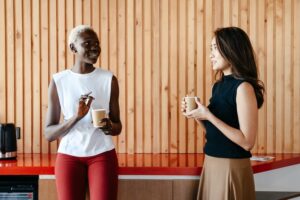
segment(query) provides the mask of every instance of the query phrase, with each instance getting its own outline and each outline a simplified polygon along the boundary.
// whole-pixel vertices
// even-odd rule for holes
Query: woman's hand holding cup
[[[199,98],[198,97],[194,97],[194,102],[196,105],[195,107],[192,102],[192,108],[195,108],[193,109],[188,109],[188,105],[186,103],[186,108],[184,113],[182,114],[188,118],[192,118],[200,120],[206,120],[209,113],[210,112],[208,108],[201,103]]]
[[[187,96],[182,99],[181,107],[181,111],[184,113],[188,113],[197,108],[196,100],[200,99],[197,97],[193,97]]]
[[[181,107],[181,111],[182,111],[184,116],[188,118],[203,119],[207,117],[205,117],[206,115],[208,110],[202,103],[201,105],[200,98],[198,97],[193,97],[187,96],[182,99]]]
[[[102,129],[104,133],[104,134],[109,135],[110,135],[110,132],[111,134],[113,128],[113,124],[111,120],[108,118],[103,118],[101,121],[101,123],[106,124],[103,126],[99,128]]]

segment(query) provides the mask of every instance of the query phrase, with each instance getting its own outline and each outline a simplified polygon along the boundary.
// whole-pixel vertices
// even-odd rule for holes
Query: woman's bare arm
[[[48,108],[46,116],[45,129],[45,136],[48,141],[52,141],[55,140],[64,135],[76,124],[76,122],[86,115],[89,110],[89,108],[91,103],[90,101],[88,105],[87,106],[82,98],[79,102],[78,111],[76,115],[75,115],[71,118],[61,123],[58,122],[60,121],[61,109],[60,104],[57,92],[57,89],[54,81],[52,80],[49,86],[48,95]]]
[[[119,98],[119,90],[118,81],[116,77],[114,75],[112,79],[111,91],[110,104],[109,103],[110,108],[109,117],[110,123],[111,123],[109,128],[107,130],[105,126],[103,129],[105,134],[110,135],[114,135],[112,136],[119,135],[121,132],[122,128],[122,124],[120,118]]]
[[[239,121],[240,129],[233,128],[222,121],[209,112],[208,116],[208,120],[213,124],[228,138],[243,148],[248,151],[252,149],[255,143],[257,133],[258,121],[258,113],[257,102],[254,90],[250,83],[244,82],[238,87],[236,100],[237,104],[237,112]]]

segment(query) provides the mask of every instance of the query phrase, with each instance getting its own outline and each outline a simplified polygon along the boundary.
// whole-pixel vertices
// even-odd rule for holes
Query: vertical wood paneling
[[[266,38],[271,38],[267,40],[266,41],[266,54],[267,58],[266,60],[267,78],[265,83],[266,95],[266,103],[265,101],[267,124],[267,153],[275,152],[275,126],[275,90],[275,67],[274,63],[275,57],[274,44],[275,38],[274,13],[275,5],[274,0],[267,0],[266,3],[266,18],[267,22],[266,27]]]
[[[221,2],[218,0],[214,0],[213,3],[213,13],[220,13],[218,14],[213,15],[213,21],[214,29],[215,29],[222,26],[223,19],[222,14],[223,9],[222,5],[223,6],[222,2]]]
[[[82,11],[83,10],[82,16],[83,20],[83,24],[90,25],[91,25],[91,14],[92,16],[91,7],[91,0],[82,0],[83,2],[82,7],[83,7]]]
[[[48,102],[48,95],[49,73],[49,25],[48,27],[49,21],[49,15],[48,11],[49,5],[49,1],[47,0],[43,0],[45,1],[41,1],[41,13],[43,13],[41,16],[41,103],[42,107],[41,126],[41,152],[45,153],[49,152],[49,144],[47,140],[45,139],[44,134],[45,120]]]
[[[98,0],[92,0],[91,3],[92,7],[91,5],[91,25],[97,34],[99,38],[100,36],[100,1]],[[100,66],[100,59],[98,59],[97,64],[96,62],[95,66]],[[73,54],[68,54],[71,55]],[[119,10],[118,8],[117,10]]]
[[[213,22],[212,24],[213,18],[212,1],[205,1],[205,5],[204,7],[205,13],[204,22],[205,26],[204,28],[205,32],[204,33],[205,37],[204,41],[205,49],[203,58],[204,68],[205,73],[204,71],[205,86],[204,88],[205,92],[205,96],[203,100],[204,105],[208,105],[209,104],[209,100],[211,96],[211,91],[213,80],[212,72],[212,68],[209,56],[210,56],[210,51],[211,43],[213,36]]]
[[[223,25],[224,27],[232,25],[231,24],[231,9],[227,9],[231,7],[231,0],[223,0]],[[198,1],[199,3],[203,1]]]
[[[161,106],[160,110],[161,114],[161,148],[160,152],[167,153],[169,152],[169,20],[168,22],[169,16],[169,4],[168,0],[161,0],[161,9],[160,7],[161,13],[161,21],[160,26],[161,40],[160,45],[161,53],[160,51],[161,58],[160,62],[161,78]]]
[[[298,0],[294,0],[293,3],[294,3],[293,8],[294,8],[293,25],[294,29],[293,40],[293,70],[294,68],[293,77],[293,86],[294,90],[293,101],[293,123],[292,125],[294,129],[293,130],[293,134],[294,138],[293,143],[293,148],[294,146],[293,152],[300,152],[300,121],[300,78],[299,80],[300,74],[300,27],[298,22],[300,18],[300,1]]]
[[[26,77],[26,80],[32,80],[32,59],[31,32],[32,34],[31,27],[31,0],[23,0],[24,26],[24,77]],[[32,151],[32,136],[33,138],[32,131],[33,118],[32,107],[32,81],[25,81],[24,84],[24,93],[25,97],[24,102],[24,125],[23,130],[21,136],[24,141],[24,152],[27,153],[31,153]]]
[[[15,95],[15,35],[14,33],[15,29],[14,25],[15,25],[14,21],[15,17],[14,5],[14,1],[7,1],[6,4],[7,17],[6,18],[6,38],[7,44],[6,42],[7,58],[7,66],[6,70],[7,84],[7,97],[6,95],[7,101],[7,121],[10,122],[14,122],[15,120],[15,104],[16,100]]]
[[[113,72],[116,76],[118,75],[117,66],[117,11],[117,5],[116,0],[109,0],[109,49],[108,55],[109,53],[109,70]]]
[[[239,0],[231,0],[231,25],[234,26],[239,26],[239,17],[240,19],[239,14],[240,16],[239,3],[240,3]]]
[[[69,68],[73,65],[74,61],[74,57],[72,53],[70,53],[70,49],[68,45],[68,38],[70,31],[74,26],[74,1],[72,0],[66,0],[66,31],[66,67]],[[99,12],[98,13],[99,6],[99,4],[97,8],[95,4],[93,4],[97,10],[97,12],[93,12],[93,15],[96,15],[98,20],[98,27],[96,22],[92,25],[95,27],[95,31],[98,31],[97,33],[99,33]],[[98,65],[96,66],[99,66],[99,62]]]
[[[67,46],[68,34],[75,25],[84,24],[92,25],[99,37],[102,51],[97,66],[111,70],[119,79],[121,120],[123,124],[123,133],[114,139],[118,152],[130,153],[139,152],[157,153],[164,152],[180,153],[193,152],[202,152],[205,139],[203,129],[194,122],[183,117],[180,110],[181,98],[187,95],[197,95],[206,106],[209,102],[214,76],[209,58],[211,41],[214,29],[231,25],[240,27],[248,33],[257,56],[260,77],[266,86],[265,103],[259,113],[259,124],[257,140],[253,152],[263,153],[300,152],[300,80],[300,49],[300,26],[298,22],[300,5],[299,0],[222,0],[218,1],[200,0],[100,0],[1,0],[0,6],[0,123],[13,122],[22,129],[22,139],[18,141],[18,152],[56,152],[59,142],[48,143],[43,136],[43,132],[48,99],[48,86],[53,74],[72,66],[74,62],[74,57]]]
[[[120,94],[119,99],[121,118],[123,128],[123,132],[122,133],[118,138],[118,152],[125,153],[126,151],[126,135],[127,125],[126,104],[126,52],[126,33],[125,35],[126,29],[126,6],[125,1],[121,0],[118,0],[118,75],[118,79]]]
[[[144,101],[143,88],[144,85],[143,80],[143,15],[142,17],[143,11],[143,4],[142,0],[136,0],[135,3],[135,58],[135,83],[136,87],[135,92],[136,90],[135,97],[135,109],[136,113],[135,120],[135,130],[136,134],[135,138],[136,144],[136,152],[141,153],[143,152],[144,140],[143,141],[144,135],[144,131],[143,124],[144,126],[143,120],[144,122],[143,99]]]
[[[23,70],[23,61],[24,63],[23,56],[23,29],[22,24],[23,20],[22,7],[22,1],[20,0],[16,0],[15,3],[15,12],[20,14],[15,16],[15,44],[16,66],[16,73],[15,77],[16,81],[16,105],[15,103],[16,111],[16,117],[15,121],[17,126],[19,127],[23,127],[23,117],[24,113],[22,112],[17,112],[19,111],[23,111],[24,109],[24,103],[23,105],[24,99],[23,86],[24,82],[23,75],[24,71]],[[18,152],[23,152],[24,139],[17,141],[18,148]]]
[[[178,97],[178,39],[177,41],[178,33],[178,1],[169,0],[169,5],[169,31],[170,29],[169,36],[169,47],[170,53],[169,51],[170,57],[169,63],[170,73],[170,109],[170,139],[170,145],[169,152],[173,153],[177,153],[178,149],[178,115],[180,112],[180,107],[179,109],[180,101],[180,97]]]
[[[265,68],[266,70],[265,63],[265,40],[266,42],[265,33],[265,2],[263,1],[258,1],[256,6],[257,6],[257,28],[259,30],[259,34],[257,34],[257,45],[256,54],[257,58],[258,72],[260,77],[263,82],[266,82],[265,75]],[[258,149],[257,150],[258,153],[266,153],[266,135],[267,137],[266,130],[266,105],[259,110],[259,125],[258,134],[257,139],[258,137],[257,145]]]
[[[74,4],[75,9],[74,7],[75,12],[74,14],[75,22],[75,26],[82,24],[83,24],[83,0],[73,0]],[[57,0],[56,0],[54,1],[59,1]]]
[[[283,58],[284,53],[283,50],[283,43],[284,39],[283,32],[283,1],[281,0],[275,0],[275,33],[276,31],[275,40],[275,67],[276,65],[275,71],[276,75],[275,79],[276,95],[275,103],[276,102],[275,112],[276,122],[275,134],[276,138],[276,152],[283,152],[284,138],[285,131],[283,127],[284,127],[284,102],[283,100],[284,96],[282,80],[284,80],[283,65],[284,67]]]
[[[195,12],[195,8],[194,1],[192,0],[188,0],[187,3],[187,94],[192,95],[190,96],[195,96],[195,83],[196,85],[195,76]],[[187,152],[190,153],[194,153],[195,151],[195,135],[196,137],[195,130],[195,121],[193,120],[188,120],[187,135]]]
[[[204,53],[206,48],[205,43],[204,16],[204,0],[201,0],[196,2],[196,14],[197,12],[196,19],[196,27],[197,27],[195,36],[197,45],[196,50],[196,74],[197,72],[196,81],[196,93],[198,97],[199,97],[201,102],[205,102],[205,79],[203,78],[205,73]],[[203,152],[204,135],[204,131],[201,126],[197,125],[196,140],[196,149],[197,153]],[[228,15],[227,20],[229,17]]]
[[[161,135],[163,130],[161,130],[161,74],[161,66],[160,59],[161,61],[160,52],[160,44],[161,40],[160,29],[160,19],[161,15],[160,8],[160,0],[152,0],[152,56],[152,70],[153,75],[152,76],[153,80],[152,89],[152,111],[154,115],[153,120],[153,147],[152,152],[157,153],[161,152]]]
[[[40,4],[39,0],[33,0],[32,3],[32,58],[32,62],[33,72],[32,76],[33,80],[33,95],[32,93],[33,98],[32,103],[33,101],[33,119],[32,117],[33,123],[33,142],[32,144],[33,152],[36,153],[40,152],[41,144],[40,145],[41,139],[41,105],[40,107],[41,102],[40,99],[41,93],[40,89],[41,77],[40,52]]]
[[[292,48],[292,35],[293,29],[292,22],[293,24],[292,17],[293,12],[292,7],[292,0],[285,0],[284,2],[284,6],[283,10],[284,14],[284,49],[284,62],[283,67],[284,65],[284,85],[284,112],[284,132],[285,130],[284,138],[284,152],[286,152],[291,153],[293,148],[293,125],[292,127],[293,119],[293,108],[292,110],[293,102],[292,98],[293,96],[293,88],[292,86],[293,82],[293,78],[292,73],[293,75],[292,64],[293,53]]]
[[[248,4],[249,6],[248,0],[240,0],[240,11],[241,9],[240,18],[240,29],[241,27],[244,31],[248,31]],[[259,1],[263,3],[265,2],[263,1]],[[264,7],[260,8],[263,9],[264,9]],[[262,22],[264,22],[263,20]]]
[[[0,122],[6,122],[7,109],[6,94],[6,46],[6,1],[0,1],[0,49],[0,97]]]
[[[127,51],[126,58],[126,64],[127,72],[126,76],[127,82],[126,94],[127,98],[126,100],[127,106],[126,114],[127,116],[127,130],[125,130],[126,136],[127,136],[126,140],[127,144],[127,152],[130,153],[134,153],[135,151],[135,123],[134,125],[135,119],[135,91],[134,78],[135,80],[134,63],[135,59],[134,54],[134,0],[128,0],[127,2],[126,19],[126,23],[127,27],[126,32],[126,40],[127,46],[126,53]]]
[[[65,16],[66,16],[65,1],[57,1],[58,15],[58,32],[58,70],[61,71],[66,69],[66,44],[67,42],[65,34],[66,23]]]
[[[152,127],[153,121],[153,115],[152,110],[153,106],[152,101],[152,89],[151,91],[152,83],[152,33],[151,35],[152,29],[152,25],[151,27],[152,21],[152,13],[151,0],[144,0],[143,10],[144,22],[143,43],[144,45],[143,49],[144,53],[143,58],[144,56],[143,64],[144,72],[143,77],[144,75],[144,113],[145,111],[144,120],[144,152],[147,153],[151,153],[152,151],[152,139],[153,125]]]
[[[118,43],[117,36],[117,0],[110,0],[109,3],[109,66],[108,66],[110,71],[111,71],[117,76],[118,76],[117,65],[117,41]],[[113,140],[116,145],[117,143],[117,137],[113,137]]]
[[[251,19],[249,22],[249,31],[248,33],[254,49],[256,50],[257,48],[257,42],[258,44],[257,37],[257,16],[258,12],[257,7],[257,2],[255,1],[250,1],[249,8],[249,18]],[[257,152],[258,150],[258,142],[260,135],[257,135],[256,142],[253,148],[253,150]],[[261,126],[261,122],[259,118],[258,120],[258,131],[259,133]],[[261,111],[259,111],[259,116],[261,113]],[[257,57],[257,53],[256,51],[256,55]],[[259,70],[258,71],[259,73]]]
[[[101,32],[100,37],[101,53],[100,60],[101,60],[100,64],[101,68],[108,69],[109,65],[109,60],[108,56],[109,48],[109,43],[108,45],[109,40],[108,36],[109,26],[108,6],[108,0],[101,0],[101,6],[100,4],[101,11],[100,9],[101,17]]]
[[[181,98],[187,95],[186,84],[187,75],[186,69],[187,71],[186,64],[186,45],[187,47],[186,40],[186,1],[184,0],[179,0],[178,4],[179,6],[178,17],[179,17],[178,21],[179,25],[178,36],[178,52],[179,50],[178,57],[178,61],[179,67],[178,71],[180,75],[179,74],[178,81],[179,94],[178,98],[181,103]],[[178,151],[181,153],[186,152],[187,140],[187,136],[186,125],[187,121],[185,117],[180,113],[179,116],[179,146]]]

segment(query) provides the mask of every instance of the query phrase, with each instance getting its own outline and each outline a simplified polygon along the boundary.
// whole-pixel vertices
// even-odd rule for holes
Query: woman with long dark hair
[[[206,130],[206,142],[204,147],[205,159],[200,181],[198,195],[198,199],[207,200],[214,200],[218,199],[227,200],[251,200],[255,199],[255,191],[253,175],[250,160],[251,154],[250,150],[254,147],[258,126],[258,110],[262,105],[264,101],[264,88],[263,84],[258,78],[257,66],[253,48],[247,35],[242,29],[235,27],[228,27],[226,28],[220,28],[215,31],[211,44],[211,52],[210,57],[212,65],[218,79],[214,85],[212,91],[212,96],[207,108],[202,103],[195,99],[198,107],[190,112],[186,112],[186,103],[183,99],[182,106],[183,114],[188,118],[192,118],[204,126]]]

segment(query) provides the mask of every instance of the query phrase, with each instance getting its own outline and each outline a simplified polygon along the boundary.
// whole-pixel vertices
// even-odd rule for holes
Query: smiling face
[[[75,42],[70,45],[70,46],[72,50],[76,55],[77,59],[79,59],[83,62],[90,64],[94,64],[96,63],[101,51],[98,38],[95,32],[90,30],[88,30],[79,34]]]
[[[212,40],[211,45],[211,50],[210,57],[213,68],[213,70],[220,70],[224,72],[225,75],[226,74],[225,71],[231,71],[231,67],[229,62],[224,59],[220,52],[216,43],[216,41],[215,36]]]

